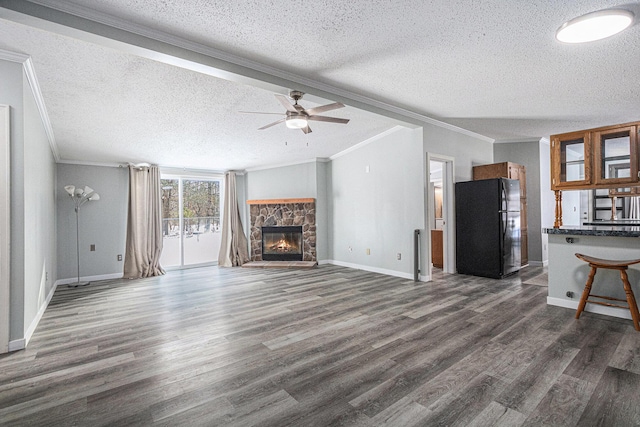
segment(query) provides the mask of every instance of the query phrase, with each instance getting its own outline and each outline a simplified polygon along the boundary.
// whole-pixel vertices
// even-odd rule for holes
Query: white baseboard
[[[386,275],[408,279],[413,280],[414,278],[412,274],[397,271],[393,270],[385,269],[364,265],[349,263],[344,262],[335,260],[323,260],[319,261],[319,265],[326,264],[331,264],[339,266],[362,270]],[[428,281],[428,276],[419,276],[420,281]]]
[[[116,273],[101,275],[89,276],[80,277],[80,282],[89,282],[94,281],[115,279],[119,279],[123,277],[123,273],[122,272]],[[65,285],[75,283],[79,280],[76,276],[75,278],[59,279],[55,282],[55,286],[61,285]]]
[[[629,310],[627,309],[612,307],[601,306],[597,304],[590,304],[588,302],[584,310],[595,314],[599,314],[631,320],[632,318]],[[547,304],[576,310],[580,301],[570,301],[565,299],[552,297],[547,297]]]
[[[25,333],[25,337],[17,340],[13,340],[9,342],[9,352],[25,349],[28,344],[51,300],[59,283],[55,282],[47,296],[44,302],[36,315],[27,329]]]
[[[541,261],[530,261],[532,260],[528,261],[528,265],[532,267],[541,267],[545,266],[545,262]]]
[[[52,287],[45,300],[38,312],[25,333],[23,348],[26,348],[32,336],[51,300],[56,290],[58,285],[56,281]]]

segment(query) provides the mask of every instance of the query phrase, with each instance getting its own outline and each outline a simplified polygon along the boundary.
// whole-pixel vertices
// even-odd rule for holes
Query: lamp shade
[[[75,186],[73,185],[66,185],[64,188],[67,193],[71,196],[73,196],[75,192]]]
[[[88,199],[88,200],[92,201],[96,201],[101,199],[100,198],[99,194],[94,192]]]

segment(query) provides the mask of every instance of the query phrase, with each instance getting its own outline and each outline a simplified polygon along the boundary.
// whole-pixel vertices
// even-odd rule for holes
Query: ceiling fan
[[[285,95],[275,94],[275,96],[282,105],[286,108],[285,117],[272,123],[263,126],[258,130],[263,130],[280,123],[284,122],[288,128],[295,129],[300,129],[306,134],[312,132],[308,125],[308,121],[320,121],[333,123],[346,124],[350,121],[347,119],[323,116],[316,114],[344,107],[344,104],[338,102],[308,109],[304,109],[298,102],[304,94],[303,92],[294,90],[289,93],[289,97],[294,100],[293,104]],[[241,111],[241,113],[264,114],[276,114],[280,115],[284,113],[273,113],[251,112]]]

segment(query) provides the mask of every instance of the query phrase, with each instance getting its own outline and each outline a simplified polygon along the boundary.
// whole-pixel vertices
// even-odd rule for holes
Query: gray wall
[[[432,153],[446,156],[454,158],[454,182],[467,181],[472,179],[472,167],[476,165],[491,163],[493,162],[493,150],[492,143],[440,127],[433,125],[425,125],[423,129],[424,149],[425,153]]]
[[[55,193],[56,165],[42,121],[30,87],[25,77],[23,81],[24,103],[24,243],[24,323],[25,331],[31,326],[41,307],[45,304],[47,296],[53,287],[56,275],[56,238]]]
[[[541,262],[546,258],[543,257],[542,234],[541,190],[551,192],[549,187],[541,189],[541,166],[544,162],[548,170],[549,158],[541,158],[542,153],[540,145],[543,144],[538,140],[533,141],[508,143],[498,143],[494,144],[494,162],[503,162],[508,161],[523,165],[526,169],[527,201],[528,241],[528,253],[530,261]]]
[[[316,162],[310,162],[306,163],[247,172],[248,193],[247,196],[249,200],[256,199],[299,198],[316,198],[317,194],[317,185]]]
[[[94,189],[100,196],[100,200],[88,202],[80,208],[80,273],[82,277],[122,274],[124,261],[117,261],[118,253],[124,256],[126,235],[128,200],[128,172],[127,168],[58,164],[56,193],[57,197],[58,280],[77,278],[76,235],[76,219],[72,202],[64,189],[64,185],[88,186]],[[90,251],[90,244],[96,244],[95,251]]]
[[[316,221],[317,231],[316,240],[317,260],[322,261],[328,259],[330,249],[329,248],[328,202],[327,197],[327,176],[329,168],[327,162],[320,160],[300,164],[247,172],[245,176],[247,200],[264,199],[297,198],[316,198]],[[249,224],[248,208],[242,222]]]
[[[423,129],[424,149],[424,168],[426,168],[426,153],[454,158],[453,182],[459,182],[472,180],[472,166],[493,162],[493,149],[492,142],[487,141],[432,125],[425,125]],[[444,254],[445,260],[445,266],[451,265],[447,259],[448,254],[452,254],[455,262],[455,188],[453,188],[451,196],[454,201],[454,208],[450,215],[451,224],[454,231],[454,235],[446,237]],[[421,237],[421,246],[424,254],[421,260],[421,265],[426,267],[431,262],[430,252],[425,249],[430,247],[430,232],[422,232]],[[426,172],[424,172],[425,186],[422,193],[427,194]],[[447,241],[451,242],[451,247],[447,250]],[[429,206],[425,205],[424,210],[428,212]],[[428,224],[424,229],[429,229]],[[423,271],[427,270],[423,267]]]
[[[54,187],[56,166],[32,92],[21,64],[0,60],[0,103],[9,105],[11,109],[11,229],[10,341],[16,341],[25,338],[54,283],[56,272]]]
[[[329,188],[330,212],[331,255],[333,260],[344,263],[370,267],[374,269],[392,271],[412,278],[413,258],[413,229],[424,229],[425,220],[424,205],[424,155],[421,129],[400,129],[331,161]],[[397,252],[402,254],[402,260],[396,260]],[[365,252],[370,249],[370,256]]]
[[[317,192],[316,197],[317,201],[316,206],[316,241],[321,243],[316,245],[317,259],[321,261],[330,259],[329,232],[329,221],[328,176],[330,172],[330,162],[318,161],[316,164],[316,184]]]

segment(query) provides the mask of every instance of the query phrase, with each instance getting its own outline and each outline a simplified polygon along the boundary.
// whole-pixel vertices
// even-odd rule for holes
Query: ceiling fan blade
[[[314,115],[312,116],[307,117],[307,120],[321,121],[326,122],[337,123],[342,124],[346,124],[351,120],[349,119],[338,118],[323,116]]]
[[[288,111],[297,113],[298,111],[294,106],[288,99],[285,95],[275,94],[275,96],[278,100]]]
[[[252,114],[259,114],[276,115],[283,115],[283,113],[262,112],[245,111],[238,111],[239,113]]]
[[[311,108],[306,110],[306,114],[312,115],[325,112],[328,111],[345,107],[342,103],[337,102],[335,103],[329,104],[322,106]]]
[[[264,126],[258,129],[259,130],[263,130],[273,126],[280,123],[284,122],[286,119],[287,118],[283,118],[279,120]]]
[[[303,133],[307,134],[312,132],[312,131],[308,125],[305,127],[300,129],[304,132]]]

